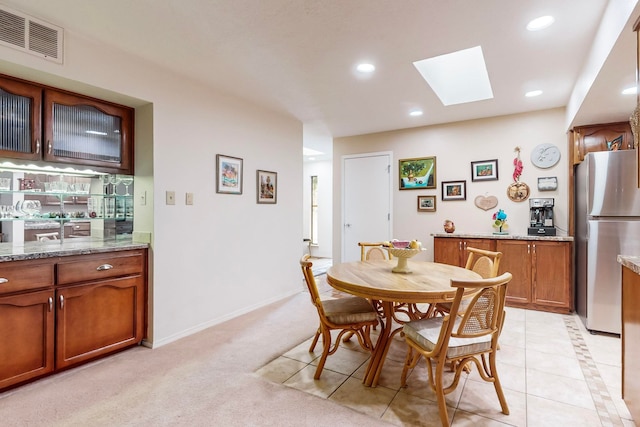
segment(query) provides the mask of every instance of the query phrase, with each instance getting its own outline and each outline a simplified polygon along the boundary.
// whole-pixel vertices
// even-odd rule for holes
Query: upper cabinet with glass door
[[[5,77],[0,77],[0,157],[62,163],[93,169],[97,171],[133,175],[133,132],[134,112],[131,108],[79,95]]]

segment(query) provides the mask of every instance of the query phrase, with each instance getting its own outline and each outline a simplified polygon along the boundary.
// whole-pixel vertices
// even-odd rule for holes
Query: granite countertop
[[[6,243],[0,243],[0,262],[48,258],[61,256],[80,255],[138,249],[148,248],[149,244],[133,242],[131,238],[103,239],[88,237],[70,238],[63,241],[59,240],[55,240],[44,242],[28,242],[20,244]]]
[[[634,256],[618,255],[617,260],[619,263],[635,272],[635,273],[640,275],[640,256]]]
[[[553,241],[572,241],[575,239],[571,236],[533,236],[527,235],[505,234],[479,233],[432,233],[431,235],[434,237],[459,238],[477,238],[496,239],[519,240],[530,240]]]

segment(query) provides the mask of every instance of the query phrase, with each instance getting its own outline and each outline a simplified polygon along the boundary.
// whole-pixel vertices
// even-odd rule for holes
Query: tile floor
[[[589,334],[577,316],[507,308],[507,315],[501,339],[498,360],[499,373],[510,411],[508,416],[501,413],[499,403],[492,385],[481,380],[476,369],[462,379],[455,392],[447,396],[451,426],[525,426],[529,427],[570,426],[635,426],[621,396],[620,339],[616,337]],[[311,339],[301,343],[256,372],[264,379],[303,391],[399,426],[440,426],[435,396],[427,386],[426,363],[421,363],[408,375],[408,388],[400,389],[400,377],[405,354],[405,345],[398,333],[388,354],[378,387],[369,389],[362,384],[363,373],[369,356],[359,348],[355,339],[345,344],[333,355],[328,358],[320,380],[313,379],[321,344],[311,354],[308,350]],[[333,298],[342,296],[326,284],[323,274],[315,278],[324,297]]]

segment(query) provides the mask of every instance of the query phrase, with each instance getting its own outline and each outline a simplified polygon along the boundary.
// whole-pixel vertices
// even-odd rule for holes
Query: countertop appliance
[[[588,330],[616,334],[621,334],[621,266],[616,261],[617,254],[640,255],[640,190],[636,187],[637,163],[635,150],[623,150],[621,151],[595,152],[587,154],[583,162],[577,166],[575,175],[576,285],[576,310]]]
[[[530,198],[530,225],[528,228],[528,235],[549,236],[556,236],[556,229],[554,225],[554,198]]]

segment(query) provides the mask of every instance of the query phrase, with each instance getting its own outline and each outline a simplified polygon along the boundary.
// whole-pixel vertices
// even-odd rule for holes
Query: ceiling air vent
[[[53,62],[62,63],[63,29],[40,20],[20,12],[12,10],[4,6],[0,5],[0,45],[3,45],[42,57]]]

